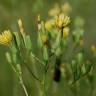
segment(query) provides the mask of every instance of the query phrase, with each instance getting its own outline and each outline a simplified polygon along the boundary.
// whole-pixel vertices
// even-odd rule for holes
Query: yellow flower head
[[[5,30],[1,35],[0,33],[0,44],[7,45],[9,45],[11,43],[12,39],[12,34],[9,30]]]
[[[71,12],[72,10],[72,9],[69,3],[67,2],[63,4],[61,10],[62,8],[62,11],[66,14]]]
[[[51,10],[50,9],[48,13],[49,15],[50,16],[55,16],[59,14],[60,13],[60,9],[58,4],[56,3],[52,9]]]
[[[60,15],[56,17],[56,24],[58,28],[66,27],[70,22],[70,17],[65,15],[62,13],[60,14],[58,14]]]
[[[63,30],[63,37],[66,38],[69,36],[69,31],[70,31],[69,27],[65,27]]]
[[[46,30],[50,31],[49,32],[54,28],[55,24],[54,20],[49,20],[45,22],[45,26]]]

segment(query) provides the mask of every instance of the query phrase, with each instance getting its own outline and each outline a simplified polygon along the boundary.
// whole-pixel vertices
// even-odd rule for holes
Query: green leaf
[[[25,40],[26,43],[25,46],[29,51],[32,50],[32,43],[29,35],[26,35]]]
[[[5,53],[6,57],[6,58],[9,64],[10,63],[11,64],[12,63],[12,59],[10,53],[8,52]]]
[[[42,48],[43,44],[41,39],[41,35],[42,34],[38,33],[38,47],[41,48]]]
[[[21,43],[20,38],[18,32],[14,32],[14,33],[16,40],[17,45],[20,49],[20,45]]]

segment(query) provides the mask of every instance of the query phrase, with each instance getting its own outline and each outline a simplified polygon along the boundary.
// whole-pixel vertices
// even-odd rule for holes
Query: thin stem
[[[31,51],[31,54],[30,54],[30,60],[29,61],[30,61],[30,64],[32,64],[32,69],[34,73],[37,75],[40,75],[38,74],[38,70],[36,66],[36,64],[35,64],[36,62],[35,63],[36,59],[35,59],[35,62],[33,58],[33,55]],[[34,82],[36,83],[36,87],[37,87],[37,93],[38,93],[38,96],[40,96],[43,95],[41,94],[41,89],[40,86],[41,86],[42,82],[41,80],[38,78],[40,83],[38,84],[38,82],[37,82],[38,80]],[[39,59],[38,59],[39,60]],[[36,79],[36,78],[35,78]],[[40,84],[40,85],[39,85]]]
[[[24,84],[21,76],[19,76],[20,83],[24,91],[26,96],[29,96],[26,88]]]
[[[43,95],[41,96],[47,96],[46,91],[46,76],[47,70],[46,72],[47,64],[49,62],[45,62],[45,66],[46,64],[43,76]]]
[[[29,67],[29,65],[28,67],[26,63],[22,58],[22,57],[19,47],[17,46],[18,51],[21,59],[24,64],[33,77],[40,82],[42,81],[40,80],[39,79],[39,78],[35,76],[35,75],[31,70]],[[40,63],[40,60],[35,56],[32,54],[35,58],[37,58],[37,61],[38,59]],[[13,67],[13,69],[14,69],[14,68]]]
[[[24,83],[22,86],[26,95],[27,96],[28,96],[28,95],[25,85],[24,87]]]
[[[43,79],[43,96],[46,96],[46,86],[45,86],[46,74],[44,72]]]
[[[34,74],[30,68],[29,69],[29,65],[28,67],[26,63],[25,65],[26,67],[31,74],[34,78],[35,79],[41,83],[41,80],[36,76]]]
[[[13,70],[17,75],[20,81],[20,83],[24,91],[26,96],[29,96],[25,86],[23,82],[22,77],[17,71],[15,67],[10,63],[9,63],[11,66]]]
[[[45,66],[44,62],[42,61],[31,52],[31,56],[40,63],[44,66]]]

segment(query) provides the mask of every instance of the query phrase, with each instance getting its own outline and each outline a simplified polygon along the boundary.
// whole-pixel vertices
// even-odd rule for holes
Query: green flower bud
[[[46,46],[44,46],[43,49],[43,57],[45,61],[48,61],[49,56],[48,55],[48,51]]]

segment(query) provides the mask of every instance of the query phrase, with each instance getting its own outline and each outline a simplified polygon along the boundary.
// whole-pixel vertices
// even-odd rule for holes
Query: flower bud
[[[43,44],[46,45],[47,45],[48,41],[48,37],[45,35],[41,35],[41,39]]]
[[[69,3],[67,2],[63,4],[61,9],[62,9],[63,12],[66,13],[66,14],[71,12],[72,10],[72,9]]]
[[[60,13],[60,9],[58,4],[55,4],[53,8],[50,10],[49,9],[49,13],[48,11],[49,16],[55,16],[59,14]]]
[[[47,31],[48,29],[49,33],[53,28],[55,25],[55,24],[54,20],[50,20],[45,22],[45,27]]]
[[[24,34],[24,30],[22,20],[20,19],[18,19],[18,23],[20,31],[22,35]]]

